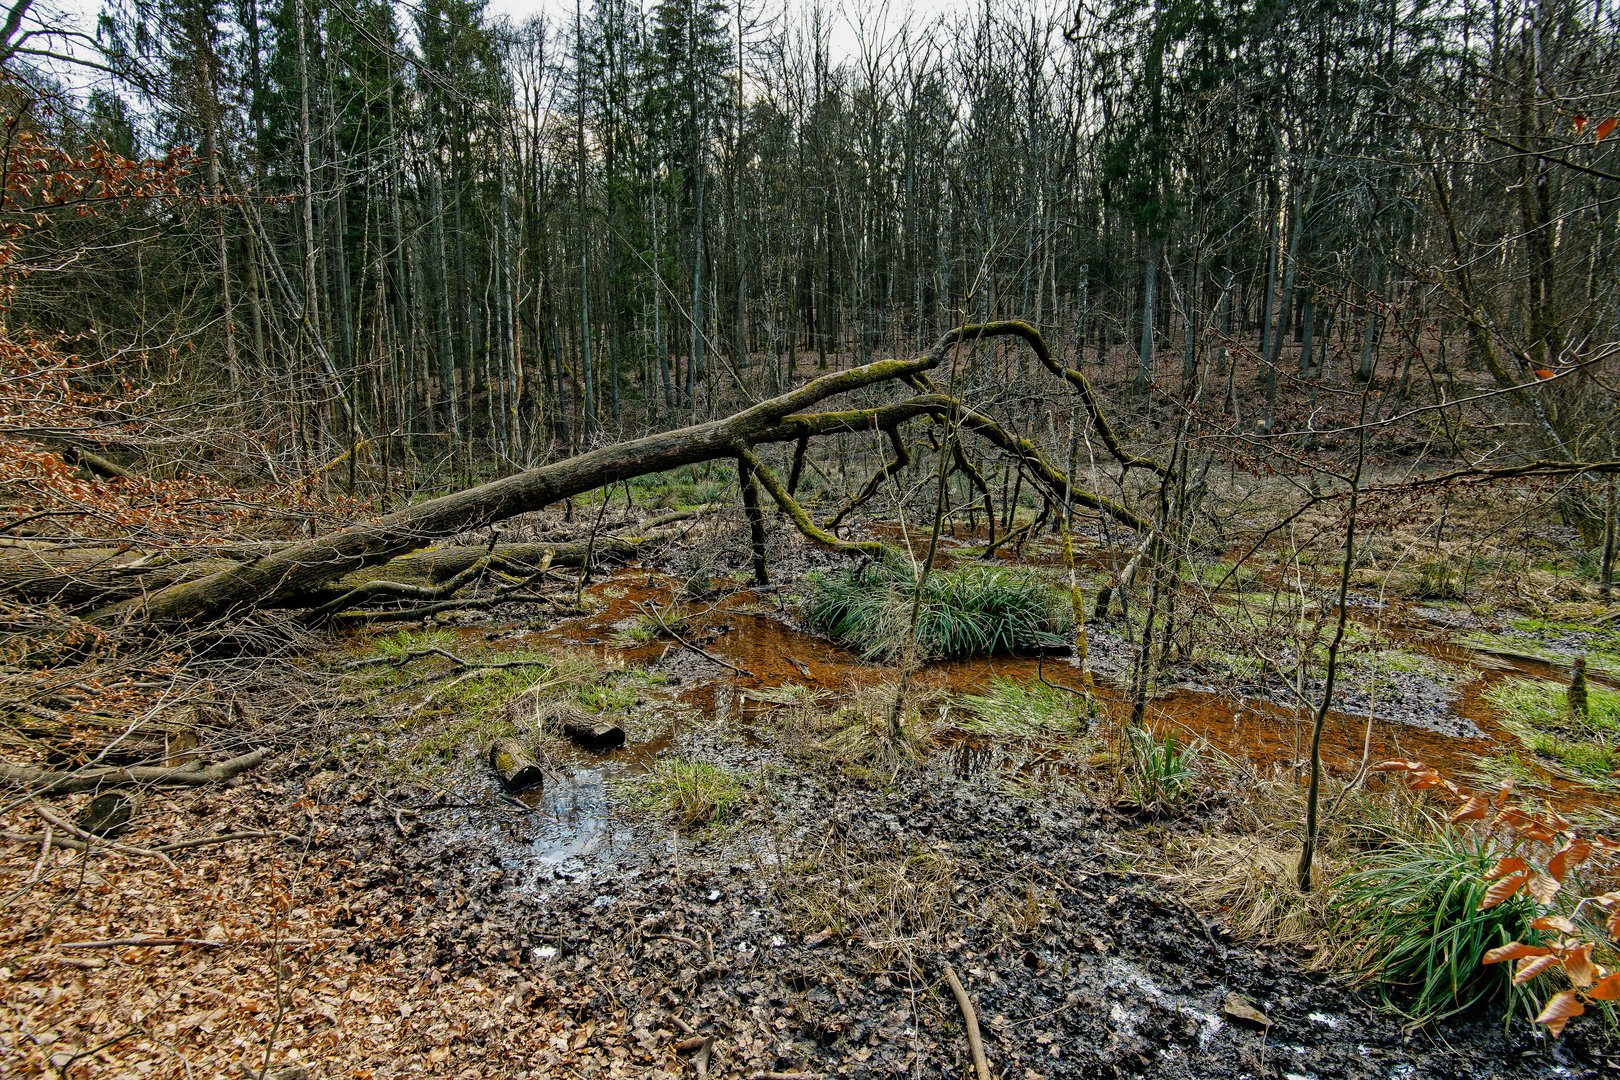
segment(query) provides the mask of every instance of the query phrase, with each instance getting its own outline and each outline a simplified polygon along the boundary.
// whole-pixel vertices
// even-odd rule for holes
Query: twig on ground
[[[396,656],[376,656],[357,659],[344,665],[344,670],[382,664],[399,667],[418,659],[434,655],[447,659],[463,670],[488,670],[540,666],[549,666],[547,662],[538,660],[482,661],[467,660],[441,647],[431,646],[410,650]]]
[[[80,842],[86,845],[86,850],[92,847],[98,847],[130,855],[157,858],[173,871],[178,869],[173,862],[162,852],[120,843],[101,837],[81,829],[71,822],[57,816],[46,808],[36,804],[33,808],[35,814],[50,826],[61,829],[79,838]]]
[[[969,1047],[977,1080],[991,1080],[991,1074],[984,1051],[976,1013],[969,997],[951,964],[947,961],[942,961],[942,971],[963,1016]]]
[[[634,605],[654,619],[662,630],[679,644],[716,664],[746,677],[753,678],[752,673],[717,656],[690,642],[670,627],[665,621],[655,605],[638,603]]]

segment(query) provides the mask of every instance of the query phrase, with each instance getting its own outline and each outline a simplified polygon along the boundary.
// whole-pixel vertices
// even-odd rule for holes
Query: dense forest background
[[[53,82],[49,20],[22,0],[5,26],[12,134],[35,127],[69,150],[100,142],[129,158],[189,152],[181,193],[109,216],[43,215],[29,222],[17,266],[42,272],[13,297],[10,318],[171,397],[257,467],[299,475],[347,454],[404,489],[502,472],[633,432],[715,416],[819,369],[922,348],[957,322],[1016,316],[1037,326],[1073,363],[1115,365],[1136,390],[1198,381],[1200,400],[1251,431],[1319,425],[1284,388],[1372,379],[1380,356],[1404,392],[1414,378],[1443,401],[1456,371],[1482,372],[1523,409],[1521,448],[1562,460],[1614,457],[1592,382],[1620,341],[1616,201],[1620,194],[1620,9],[1601,0],[1319,0],[1125,0],[1072,7],[988,2],[958,16],[856,15],[850,54],[831,49],[835,14],[816,6],[781,12],[712,0],[579,0],[570,18],[495,19],[479,0],[115,0],[101,17],[98,89],[76,98]]]

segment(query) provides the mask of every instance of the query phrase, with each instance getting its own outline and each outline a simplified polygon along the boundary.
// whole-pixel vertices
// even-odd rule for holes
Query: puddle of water
[[[893,679],[895,669],[869,664],[824,638],[797,630],[781,618],[781,600],[743,589],[687,604],[700,611],[683,634],[694,649],[666,638],[627,644],[616,633],[648,605],[668,606],[677,595],[677,580],[658,571],[634,567],[617,571],[586,589],[591,611],[538,632],[515,627],[468,626],[462,631],[543,651],[585,651],[610,664],[665,671],[670,680],[671,707],[685,715],[769,723],[772,706],[747,695],[791,683],[826,692],[834,703],[856,688]],[[1547,677],[1556,669],[1539,661],[1477,663],[1474,652],[1450,643],[1404,605],[1393,604],[1370,627],[1388,645],[1479,672],[1460,681],[1450,707],[1464,736],[1378,719],[1369,728],[1366,717],[1330,712],[1324,731],[1322,757],[1327,768],[1348,775],[1364,760],[1417,759],[1458,777],[1475,768],[1476,757],[1517,743],[1505,737],[1483,692],[1496,681],[1517,675]],[[673,743],[686,720],[677,715],[660,736],[590,760],[520,799],[534,811],[521,818],[503,845],[509,868],[524,873],[592,860],[629,846],[632,830],[610,813],[608,783],[643,770]],[[1258,770],[1302,770],[1311,726],[1309,713],[1264,699],[1196,688],[1178,688],[1157,696],[1147,707],[1146,722],[1157,733],[1197,740]],[[914,683],[918,695],[943,698],[978,692],[995,676],[1018,681],[1042,680],[1077,690],[1084,684],[1078,666],[1067,658],[1026,656],[964,659],[935,664],[918,673]],[[980,771],[999,749],[986,739],[962,737],[952,742],[953,765],[964,776]],[[1547,773],[1544,786],[1562,805],[1580,805],[1591,793],[1578,785]],[[1129,707],[1123,688],[1099,681],[1096,691],[1105,711],[1118,717]]]
[[[556,867],[572,861],[614,854],[627,848],[632,838],[628,826],[615,820],[611,812],[607,767],[576,768],[514,798],[533,812],[516,817],[502,847],[502,863],[508,871],[529,876],[538,867]]]
[[[690,659],[677,697],[708,716],[717,712],[758,716],[769,711],[743,693],[794,684],[829,692],[835,701],[855,687],[893,678],[893,669],[867,663],[828,640],[793,628],[775,614],[776,602],[746,589],[703,602],[710,609],[695,621],[690,641],[731,668],[707,660],[666,639],[629,647],[613,643],[616,627],[649,604],[668,605],[676,594],[676,580],[657,571],[629,567],[588,588],[595,611],[526,637],[534,647],[563,646],[588,649],[607,661],[645,667]],[[1295,767],[1305,754],[1311,720],[1304,710],[1213,690],[1182,688],[1163,693],[1148,704],[1147,722],[1157,733],[1197,739],[1260,770]],[[1505,664],[1459,684],[1452,708],[1464,731],[1477,731],[1481,737],[1462,737],[1381,719],[1374,720],[1369,741],[1366,717],[1330,712],[1323,740],[1323,759],[1330,769],[1354,770],[1363,759],[1417,758],[1453,774],[1473,769],[1475,756],[1491,752],[1502,731],[1481,693],[1494,680],[1530,669]],[[933,664],[918,674],[914,684],[920,694],[946,697],[978,692],[994,677],[1023,681],[1044,680],[1077,690],[1084,684],[1078,667],[1066,658],[1021,656],[965,659]],[[1471,652],[1437,640],[1427,628],[1402,625],[1400,607],[1392,607],[1377,624],[1392,646],[1421,652],[1450,664],[1468,666]],[[1106,709],[1125,709],[1124,689],[1098,681],[1097,692]],[[1550,776],[1547,784],[1557,792],[1571,787]]]

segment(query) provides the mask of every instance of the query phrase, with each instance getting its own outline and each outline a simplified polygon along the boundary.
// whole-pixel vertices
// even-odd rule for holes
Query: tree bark
[[[804,413],[824,400],[860,388],[917,378],[938,365],[951,347],[993,337],[1016,337],[1033,346],[1039,357],[1072,384],[1079,375],[1054,365],[1038,332],[1023,322],[999,322],[960,327],[945,334],[927,355],[911,360],[884,360],[822,376],[805,385],[727,417],[608,446],[432,500],[309,540],[289,545],[199,579],[182,581],[97,611],[95,619],[102,624],[132,621],[151,627],[168,627],[217,619],[257,607],[290,607],[343,577],[428,545],[432,540],[477,529],[622,480],[709,460],[744,455],[755,443],[794,440],[813,429],[838,430],[845,418],[867,413]],[[991,441],[1053,487],[1068,491],[1068,478],[1041,459],[1034,446],[944,395],[924,395],[934,400],[916,411],[962,412],[962,426]],[[1130,510],[1088,493],[1074,492],[1072,497],[1139,529],[1143,523]],[[777,487],[773,474],[753,468],[769,490]],[[1142,459],[1120,452],[1121,461],[1145,465]]]

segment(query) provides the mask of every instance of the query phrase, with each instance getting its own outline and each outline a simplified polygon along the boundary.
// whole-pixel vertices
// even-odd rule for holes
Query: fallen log
[[[435,539],[472,531],[626,479],[720,458],[743,459],[799,531],[816,542],[843,551],[866,551],[870,545],[844,543],[810,523],[794,499],[749,449],[765,442],[798,440],[816,426],[821,415],[805,412],[830,398],[882,384],[929,386],[916,378],[937,367],[959,348],[991,338],[1012,337],[1027,344],[1047,367],[1081,392],[1096,424],[1102,423],[1083,376],[1054,364],[1039,332],[1026,323],[1008,321],[959,327],[943,335],[927,355],[911,360],[884,360],[826,374],[733,415],[600,448],[441,497],[285,547],[203,577],[182,581],[98,609],[91,618],[104,626],[134,621],[155,629],[204,622],[262,607],[299,606],[343,577],[426,547]],[[1069,490],[1068,477],[1045,463],[1029,444],[980,419],[953,397],[930,395],[944,399],[937,408],[962,412],[963,426],[1017,459],[1022,468],[1042,471],[1048,487],[1065,490],[1074,501],[1109,514],[1136,530],[1145,523],[1127,508],[1087,492]],[[1151,467],[1145,460],[1120,453],[1121,465]]]
[[[269,749],[259,749],[207,767],[196,763],[179,767],[104,767],[75,770],[47,770],[0,763],[0,780],[24,786],[34,795],[62,794],[108,787],[136,785],[153,786],[204,786],[226,782],[266,761],[270,755]]]
[[[519,792],[540,786],[544,779],[544,770],[528,746],[518,739],[508,738],[495,741],[489,749],[489,763],[508,792]]]
[[[559,720],[560,733],[582,748],[593,751],[604,751],[622,747],[626,741],[626,734],[622,726],[604,720],[585,717],[564,717]]]

